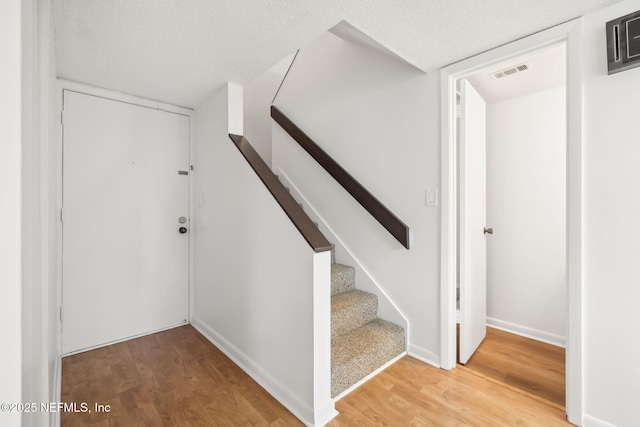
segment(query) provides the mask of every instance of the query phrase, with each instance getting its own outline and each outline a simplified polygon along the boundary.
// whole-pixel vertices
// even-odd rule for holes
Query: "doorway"
[[[566,255],[567,259],[566,346],[566,412],[571,423],[579,423],[582,416],[582,363],[581,340],[582,318],[581,311],[582,287],[581,283],[582,255],[581,243],[582,205],[581,193],[582,183],[581,169],[582,157],[581,68],[579,29],[575,22],[569,22],[533,35],[446,67],[441,72],[442,92],[442,148],[441,189],[442,193],[441,262],[442,291],[441,354],[440,364],[443,369],[454,369],[456,362],[456,239],[456,198],[455,103],[455,82],[493,64],[527,54],[561,42],[566,42],[567,87],[566,91],[567,161],[566,180],[567,184],[566,207],[567,242]]]
[[[556,368],[557,354],[564,355],[564,351],[539,350],[554,354],[553,364],[534,356],[535,343],[526,343],[532,356],[528,361],[524,356],[530,371],[535,371],[535,363],[549,365],[548,385],[531,378],[519,384],[514,377],[527,378],[527,370],[509,369],[504,361],[492,367],[487,356],[489,349],[500,347],[516,349],[518,344],[526,346],[519,336],[562,347],[565,343],[566,291],[566,51],[564,42],[493,64],[458,80],[457,136],[458,148],[458,280],[460,301],[458,362],[485,372],[496,372],[495,378],[541,396],[553,396],[555,403],[564,405],[564,365]],[[488,344],[484,340],[488,326],[511,334],[491,332]],[[482,356],[473,357],[476,350],[485,346]],[[558,388],[554,393],[542,393],[547,388]]]
[[[62,309],[62,354],[67,355],[188,323],[189,276],[189,116],[69,90],[63,90],[63,186],[61,219],[63,248]]]

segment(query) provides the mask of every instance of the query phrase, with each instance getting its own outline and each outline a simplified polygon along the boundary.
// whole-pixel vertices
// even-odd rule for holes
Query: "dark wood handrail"
[[[271,105],[271,117],[312,157],[357,201],[386,229],[406,248],[409,249],[409,228],[343,168],[276,107]]]
[[[244,136],[230,134],[228,135],[244,157],[299,231],[315,252],[322,252],[331,250],[331,244],[278,179],[262,159]]]

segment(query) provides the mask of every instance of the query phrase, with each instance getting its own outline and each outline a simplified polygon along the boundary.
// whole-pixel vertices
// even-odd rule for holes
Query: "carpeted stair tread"
[[[352,291],[343,292],[332,297],[331,302],[331,336],[335,337],[366,324],[376,319],[377,317],[378,300],[376,295],[359,290],[350,290]]]
[[[355,269],[351,266],[339,264],[331,264],[331,296],[332,296],[355,289]]]
[[[375,319],[369,323],[338,336],[332,338],[332,362],[331,377],[332,397],[336,396],[398,355],[405,351],[405,335],[403,327],[381,319]]]
[[[406,350],[404,328],[390,322],[377,318],[378,299],[377,295],[355,289],[355,269],[351,266],[335,263],[335,246],[332,245],[331,286],[331,351],[332,355],[331,370],[331,387],[332,397],[335,397]]]

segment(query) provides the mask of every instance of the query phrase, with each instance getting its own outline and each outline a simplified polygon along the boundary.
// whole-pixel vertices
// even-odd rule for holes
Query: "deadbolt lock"
[[[182,215],[179,219],[179,223],[182,224],[184,224],[186,222],[186,218],[183,216]]]

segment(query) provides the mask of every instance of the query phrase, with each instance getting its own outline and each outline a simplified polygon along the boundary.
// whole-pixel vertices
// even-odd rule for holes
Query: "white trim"
[[[189,115],[189,218],[188,222],[189,236],[188,252],[189,250],[188,261],[188,318],[191,322],[191,317],[194,312],[195,278],[195,239],[193,233],[193,226],[196,209],[195,182],[194,174],[195,170],[195,114]]]
[[[335,408],[335,404],[333,400],[329,400],[326,404],[316,409],[315,414],[321,414],[321,418],[318,419],[318,415],[315,416],[317,420],[315,424],[316,427],[322,427],[329,423],[332,419],[339,415],[339,412]]]
[[[582,166],[582,131],[583,127],[582,112],[582,25],[580,20],[568,32],[567,41],[567,240],[567,290],[568,316],[566,335],[566,411],[569,422],[578,425],[582,424],[583,407],[582,304],[582,264],[583,254],[582,237],[583,189]]]
[[[62,367],[62,358],[57,356],[54,365],[54,380],[53,384],[54,395],[49,397],[51,402],[61,402],[61,389]],[[49,415],[49,423],[50,427],[60,427],[60,412],[51,412]]]
[[[575,424],[581,424],[582,410],[582,321],[581,317],[582,295],[582,178],[581,174],[582,156],[582,118],[581,31],[580,18],[516,41],[443,68],[441,74],[441,191],[442,198],[441,213],[441,361],[443,369],[455,368],[455,288],[456,284],[455,249],[456,234],[454,217],[455,213],[455,194],[454,110],[455,80],[499,61],[527,53],[563,41],[567,43],[567,217],[567,286],[568,292],[567,367],[567,394],[566,409],[569,421]]]
[[[60,116],[63,106],[63,89],[59,81],[53,80],[51,83],[51,88],[55,101],[55,109],[50,112],[54,125],[55,139],[50,140],[50,149],[49,156],[56,156],[53,160],[55,169],[55,175],[56,179],[55,188],[56,193],[54,206],[50,206],[54,212],[60,212],[63,202],[62,192],[63,172],[63,142],[64,134]],[[61,359],[62,349],[62,322],[60,314],[62,312],[63,298],[63,261],[62,222],[59,217],[56,223],[56,300],[56,338],[57,354]],[[60,380],[58,393],[61,395],[61,382]]]
[[[408,355],[437,368],[443,368],[438,355],[426,349],[412,344],[408,346]]]
[[[617,427],[616,425],[612,424],[591,416],[586,414],[585,413],[583,417],[584,419],[582,426],[587,427]]]
[[[313,253],[313,419],[316,425],[322,426],[338,415],[334,402],[331,398],[331,298],[329,290],[331,286],[331,255],[329,251]]]
[[[78,82],[61,78],[57,78],[59,84],[62,89],[79,92],[90,95],[141,106],[189,116],[193,114],[194,109],[170,104],[133,95],[94,86]]]
[[[456,356],[455,323],[459,316],[456,307],[456,243],[457,237],[456,222],[451,215],[455,215],[456,183],[456,171],[455,167],[456,151],[456,144],[449,142],[455,140],[455,105],[453,96],[456,92],[455,79],[446,68],[441,70],[441,187],[440,191],[441,203],[441,250],[441,274],[441,315],[440,364],[443,369],[449,370],[455,368],[456,362]]]
[[[563,348],[566,346],[566,338],[560,335],[538,330],[524,326],[501,320],[489,317],[486,320],[488,327],[504,331],[513,334]]]
[[[188,320],[184,322],[150,331],[120,339],[81,349],[62,354],[62,358],[78,354],[119,343],[150,335],[172,329],[184,326],[189,324]]]
[[[231,343],[220,334],[195,316],[193,316],[192,326],[197,330],[252,378],[277,400],[282,404],[307,426],[313,426],[313,409],[297,397],[296,394],[287,389],[279,380],[271,375],[252,359]]]
[[[404,351],[386,363],[363,378],[345,390],[335,397],[333,399],[334,403],[338,401],[349,394],[356,389],[374,377],[402,358],[408,354]]]

